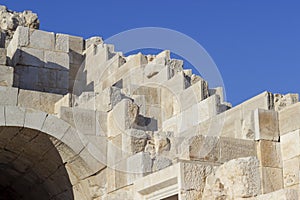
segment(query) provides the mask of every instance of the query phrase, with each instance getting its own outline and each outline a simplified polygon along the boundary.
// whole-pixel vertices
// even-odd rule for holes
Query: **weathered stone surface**
[[[145,131],[142,130],[130,129],[123,134],[122,135],[122,150],[127,153],[131,154],[135,154],[144,151],[148,137],[148,136]]]
[[[279,142],[275,142],[263,140],[262,140],[257,143],[257,155],[260,162],[260,166],[265,167],[278,168],[282,168],[282,163],[281,146]]]
[[[294,200],[298,199],[298,195],[296,190],[288,189],[282,189],[284,190],[280,190],[269,194],[261,195],[255,198],[255,200],[272,200],[276,199],[289,200]]]
[[[262,190],[262,194],[265,194],[273,192],[279,190],[283,189],[283,173],[282,169],[278,168],[262,167],[261,170],[261,175],[262,185],[261,183]]]
[[[67,53],[63,52],[57,52],[49,51],[45,51],[45,58],[44,56],[45,67],[48,68],[60,70],[65,70],[69,69],[69,57]]]
[[[241,140],[237,139],[226,138],[222,138],[220,141],[220,162],[223,163],[227,162],[231,160],[240,158],[252,156],[256,156],[256,145],[254,141]]]
[[[18,94],[18,106],[35,109],[48,113],[53,114],[54,112],[54,106],[56,102],[62,98],[62,95],[55,94],[45,93],[34,91],[23,90],[21,89]]]
[[[219,199],[221,198],[226,199],[243,198],[247,198],[254,197],[261,194],[260,176],[259,169],[259,163],[257,159],[253,157],[247,158],[242,158],[230,161],[227,163],[219,167],[215,173],[215,174],[208,177],[205,188],[202,198],[207,200],[214,199]]]
[[[24,26],[37,29],[39,28],[39,22],[38,18],[36,14],[31,12],[32,11],[16,12],[12,11],[7,9],[5,6],[1,6],[0,11],[1,9],[1,13],[0,18],[3,19],[7,19],[5,20],[1,20],[0,26],[0,30],[5,32],[8,40],[11,39],[18,26]]]
[[[283,161],[283,179],[284,187],[286,188],[298,185],[300,183],[299,176],[300,162],[299,157],[294,157],[294,158],[287,160]]]
[[[55,37],[54,33],[31,29],[30,32],[30,34],[29,47],[46,50],[54,50],[55,38]]]
[[[297,94],[290,94],[284,95],[278,94],[274,94],[274,101],[275,111],[279,111],[284,109],[286,107],[296,103],[299,101],[299,95]]]
[[[279,123],[280,135],[283,135],[290,132],[295,130],[300,129],[300,103],[296,103],[284,109],[279,112]]]
[[[282,160],[285,161],[290,159],[296,157],[300,156],[300,147],[299,149],[300,141],[300,130],[296,130],[296,131],[291,132],[282,136],[281,137],[281,148]]]
[[[0,189],[10,187],[9,191],[27,195],[27,199],[177,199],[185,200],[204,199],[252,200],[271,199],[298,199],[299,186],[300,152],[300,112],[297,94],[282,95],[265,92],[233,108],[230,103],[225,102],[223,88],[209,88],[206,81],[183,67],[183,61],[170,58],[171,52],[167,50],[157,55],[146,55],[141,54],[125,56],[120,52],[116,52],[112,44],[104,44],[102,38],[96,36],[86,40],[79,37],[36,30],[38,22],[36,15],[29,12],[19,14],[11,12],[0,6],[0,17],[5,17],[0,23],[0,32],[5,32],[7,36],[0,34],[0,87],[0,103],[0,160],[2,164],[0,176]],[[32,183],[41,183],[40,187],[33,187]],[[3,42],[6,38],[11,41],[8,45]],[[22,199],[18,195],[13,199]]]
[[[20,107],[14,106],[6,106],[5,109],[5,125],[8,126],[13,126],[22,127],[24,126],[25,118],[25,109]]]
[[[125,132],[125,130],[132,128],[133,128],[138,116],[138,106],[128,99],[123,99],[122,101],[117,104],[114,108],[108,115],[108,126],[109,130],[108,133],[108,137],[112,137]]]
[[[12,87],[13,86],[14,74],[14,69],[11,67],[6,66],[2,65],[0,65],[0,86]]]
[[[65,53],[69,52],[69,36],[65,34],[56,34],[55,37],[55,50],[58,51],[67,52]]]
[[[1,94],[0,97],[0,105],[8,105],[15,106],[17,105],[18,97],[18,89],[16,88],[9,87],[5,87],[1,86],[0,89]]]

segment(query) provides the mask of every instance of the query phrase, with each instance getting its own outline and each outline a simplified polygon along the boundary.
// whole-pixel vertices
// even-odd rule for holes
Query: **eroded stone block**
[[[29,46],[33,48],[41,49],[46,50],[54,50],[55,40],[55,34],[51,32],[47,32],[39,30],[31,29],[30,32],[30,39]]]
[[[280,134],[281,136],[285,134],[295,130],[300,129],[300,103],[296,103],[284,109],[279,112],[279,124]]]
[[[69,69],[69,57],[67,53],[63,52],[45,51],[45,56],[44,60],[45,64],[45,67],[48,68],[60,70],[65,70]]]
[[[279,125],[278,116],[277,112],[266,110],[258,109],[254,112],[255,130],[255,140],[262,140],[279,141]]]
[[[56,34],[55,37],[56,37],[55,44],[55,50],[58,51],[67,52],[65,53],[69,52],[69,36],[65,34]]]
[[[288,160],[292,158],[300,156],[300,130],[296,130],[296,131],[291,132],[280,137],[281,143],[281,149],[282,157],[283,161]]]
[[[282,168],[282,160],[280,144],[279,142],[275,142],[263,140],[262,140],[257,143],[257,152],[258,158],[260,162],[260,166],[265,167],[278,168]]]
[[[11,87],[13,86],[14,74],[14,69],[13,67],[3,66],[5,65],[0,65],[0,86],[7,86]]]

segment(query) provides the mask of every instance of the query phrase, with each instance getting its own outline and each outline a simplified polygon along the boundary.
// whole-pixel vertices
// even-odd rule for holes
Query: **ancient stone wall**
[[[39,22],[35,14],[28,12],[18,14],[1,7],[0,14],[2,32],[0,41],[7,41],[7,45],[3,44],[0,49],[0,192],[4,199],[67,199],[144,200],[174,200],[244,199],[248,200],[279,199],[294,200],[298,199],[300,190],[299,164],[300,150],[300,106],[298,94],[275,94],[264,92],[234,107],[224,101],[222,88],[210,88],[208,82],[183,67],[183,61],[170,58],[170,51],[166,50],[156,55],[144,55],[140,53],[126,57],[120,52],[116,52],[113,45],[104,43],[101,37],[86,38],[37,30]]]

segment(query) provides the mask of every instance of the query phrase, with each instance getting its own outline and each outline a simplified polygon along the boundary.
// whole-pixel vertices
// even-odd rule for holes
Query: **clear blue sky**
[[[99,35],[105,39],[113,35],[126,30],[139,27],[151,26],[168,28],[176,30],[186,34],[200,43],[209,53],[217,65],[222,75],[226,87],[227,99],[235,105],[265,90],[279,93],[300,92],[300,1],[243,1],[239,0],[233,1],[202,1],[198,0],[190,1],[180,1],[176,0],[170,1],[154,0],[150,1],[132,0],[112,0],[108,1],[92,0],[81,1],[53,0],[48,1],[34,0],[2,0],[1,4],[6,5],[9,9],[20,11],[28,9],[38,13],[41,23],[41,29],[50,31],[59,32],[82,36],[86,38],[90,36]]]

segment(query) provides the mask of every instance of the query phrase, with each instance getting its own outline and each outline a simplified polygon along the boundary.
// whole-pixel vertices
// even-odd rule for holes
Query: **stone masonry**
[[[104,43],[101,37],[85,38],[38,30],[39,26],[37,15],[29,11],[16,13],[1,5],[0,10],[0,194],[0,200],[32,199],[55,200],[259,200],[300,200],[300,106],[298,94],[275,94],[264,92],[235,107],[224,101],[222,88],[209,88],[207,81],[183,68],[183,61],[170,58],[170,51],[163,51],[157,55],[144,55],[140,53],[128,56],[114,50],[114,45]]]

